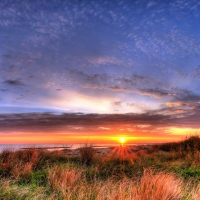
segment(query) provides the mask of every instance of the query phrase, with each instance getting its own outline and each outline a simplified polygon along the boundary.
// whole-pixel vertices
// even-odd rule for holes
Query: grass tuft
[[[92,145],[85,144],[85,146],[81,148],[80,149],[80,155],[81,163],[87,166],[89,166],[94,162],[95,154],[94,149]]]

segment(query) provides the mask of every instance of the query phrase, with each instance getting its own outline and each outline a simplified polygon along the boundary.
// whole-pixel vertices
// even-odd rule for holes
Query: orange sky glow
[[[115,132],[109,131],[98,133],[100,132],[94,133],[95,132],[87,133],[78,133],[74,134],[74,132],[70,133],[59,132],[54,132],[48,133],[40,132],[34,133],[36,132],[10,132],[5,134],[1,134],[1,139],[0,143],[5,144],[40,144],[44,143],[48,144],[68,144],[79,143],[86,144],[84,143],[95,144],[101,144],[105,143],[110,144],[110,143],[115,144],[122,143],[120,138],[124,138],[124,143],[127,144],[151,143],[155,143],[172,142],[179,141],[183,139],[188,136],[198,134],[199,129],[188,129],[172,128],[165,131],[169,134],[159,135],[159,133],[145,134],[141,131],[136,133],[126,133],[121,131]]]

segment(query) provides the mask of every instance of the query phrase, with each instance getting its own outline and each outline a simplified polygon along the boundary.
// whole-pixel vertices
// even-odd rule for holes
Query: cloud
[[[200,76],[200,64],[192,73],[192,77],[194,78],[198,78],[199,80]]]
[[[178,107],[183,106],[183,103],[181,102],[166,102],[166,106],[171,107]]]
[[[127,103],[127,106],[133,107],[137,105],[136,103]]]
[[[121,106],[122,102],[120,101],[116,101],[118,102],[113,102],[111,103],[115,106]]]
[[[119,92],[137,92],[144,95],[148,95],[153,94],[152,96],[154,96],[158,97],[166,95],[165,91],[161,89],[149,89],[138,89],[137,91],[137,87],[138,87],[149,85],[149,87],[153,87],[159,83],[159,81],[155,79],[143,76],[138,75],[133,73],[131,75],[127,75],[101,74],[89,74],[76,69],[72,69],[66,68],[67,72],[68,70],[69,81],[80,86],[84,88],[93,89],[104,89]],[[162,85],[161,82],[160,85]]]
[[[8,89],[0,89],[0,91],[4,92],[8,91]]]
[[[147,110],[147,107],[149,109],[146,103],[140,103],[136,102],[138,103],[127,103],[126,106],[129,107],[134,107],[139,109],[140,110],[144,110],[142,111]]]
[[[175,95],[174,94],[174,98],[178,101],[189,102],[193,102],[197,101],[196,102],[200,100],[200,95],[196,94],[192,91],[184,89],[176,89],[177,91]]]
[[[198,102],[197,101],[191,102],[183,102],[185,101],[181,102],[177,102],[176,101],[172,102],[166,102],[166,106],[171,107],[185,107],[186,108],[187,107],[193,109],[198,105]]]
[[[140,126],[140,124],[136,126],[139,128],[143,128],[141,129],[145,128],[148,128],[152,125],[141,124]]]
[[[98,129],[103,130],[108,130],[109,132],[110,128],[106,127],[98,127]]]
[[[161,86],[160,88],[156,87],[157,88],[148,88],[136,89],[136,92],[142,95],[145,95],[156,98],[164,98],[168,97],[172,99],[175,102],[171,104],[171,106],[176,106],[180,105],[176,102],[184,103],[191,102],[198,102],[200,99],[200,95],[194,93],[193,91],[185,89],[173,88],[167,89],[169,90],[163,89]],[[170,106],[170,103],[168,101],[167,106]]]
[[[148,8],[153,6],[157,4],[155,3],[157,2],[152,1],[148,2],[147,6]]]
[[[103,65],[111,65],[109,64],[116,65],[125,66],[126,64],[125,62],[121,60],[114,57],[103,56],[99,56],[97,57],[87,57],[87,60],[92,64],[96,66]]]
[[[72,113],[55,114],[51,113],[33,113],[11,114],[0,114],[0,130],[29,130],[38,132],[42,130],[42,131],[46,132],[51,131],[57,131],[61,130],[66,132],[69,131],[76,131],[81,129],[76,127],[84,128],[85,131],[89,130],[94,131],[98,129],[105,130],[105,128],[115,129],[124,129],[128,126],[129,128],[138,126],[140,128],[144,128],[155,129],[159,127],[169,127],[173,126],[180,127],[190,127],[194,128],[199,127],[200,105],[194,110],[180,109],[174,109],[170,108],[162,109],[158,111],[147,111],[141,114],[132,113],[122,114],[94,114]]]
[[[6,80],[3,82],[1,82],[9,85],[16,86],[25,85],[19,80],[21,79],[17,79],[13,80]]]
[[[156,98],[162,98],[166,97],[171,96],[171,93],[168,91],[160,88],[156,88],[152,89],[150,88],[148,89],[137,89],[137,92],[142,95],[145,95],[150,96]]]

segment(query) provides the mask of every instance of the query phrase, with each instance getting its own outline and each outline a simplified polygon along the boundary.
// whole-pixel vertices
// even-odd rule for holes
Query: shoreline
[[[73,151],[82,148],[86,146],[91,146],[95,149],[99,149],[97,150],[104,149],[110,149],[118,147],[120,147],[120,144],[98,144],[94,145],[78,143],[79,144],[0,144],[0,153],[5,150],[17,151],[18,150],[32,149],[33,148],[38,150],[59,151],[66,150]],[[133,149],[144,148],[148,146],[158,145],[162,143],[157,144],[155,143],[146,144],[142,143],[143,144],[126,144],[123,146],[129,147]]]

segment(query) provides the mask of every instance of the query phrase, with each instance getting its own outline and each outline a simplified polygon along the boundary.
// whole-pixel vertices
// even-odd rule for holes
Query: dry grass
[[[70,188],[72,188],[77,185],[81,182],[83,182],[83,172],[80,170],[71,169],[59,167],[60,166],[56,166],[48,170],[48,183],[51,188],[55,190],[59,189],[64,190]]]
[[[165,173],[153,174],[153,172],[149,170],[145,172],[140,181],[136,181],[125,179],[114,184],[114,188],[113,187],[108,187],[108,185],[103,186],[105,191],[107,187],[107,192],[102,192],[102,193],[104,197],[99,196],[99,200],[107,199],[128,200],[132,200],[130,199],[139,200],[177,200],[182,198],[182,191],[181,193],[182,186],[182,181],[178,179],[177,179],[173,176]],[[112,188],[111,190],[109,192],[109,188]]]
[[[168,151],[173,151],[180,152],[182,154],[188,153],[189,152],[194,153],[196,151],[200,151],[200,136],[196,135],[197,136],[193,136],[187,137],[183,140],[179,142],[167,143],[161,145],[155,146],[155,150],[156,149],[167,151],[170,152]]]
[[[189,198],[193,200],[199,200],[200,198],[200,183],[198,183],[197,186],[193,187],[189,193]]]
[[[143,200],[168,200],[177,199],[175,200],[182,199],[182,196],[183,198],[182,191],[183,183],[181,179],[177,179],[173,175],[162,172],[155,174],[150,170],[146,170],[145,169],[144,174],[136,188],[136,194],[135,199],[138,200],[142,199]]]
[[[80,148],[80,155],[82,164],[89,166],[93,163],[95,155],[95,152],[93,146],[91,145],[86,144],[84,147]]]
[[[130,162],[129,157],[123,161],[119,158],[115,158],[115,155],[108,157],[111,159],[96,158],[93,147],[87,145],[80,150],[81,154],[80,158],[70,158],[61,152],[54,152],[40,151],[33,149],[13,152],[11,151],[5,151],[0,154],[0,199],[9,200],[41,199],[48,200],[200,200],[200,172],[199,168],[200,164],[200,151],[198,150],[199,138],[193,138],[181,143],[184,152],[175,151],[177,147],[173,145],[157,147],[151,149],[141,150],[131,155],[131,159],[134,159],[134,163]],[[171,173],[173,170],[176,174]]]
[[[12,176],[16,179],[17,179],[22,175],[29,175],[31,172],[33,168],[38,161],[38,153],[35,149],[32,149],[28,150],[23,150],[14,152],[5,150],[5,151],[2,152],[0,156],[0,165],[3,169],[6,174]]]
[[[48,187],[52,189],[53,193],[54,194],[52,194],[55,199],[72,199],[76,197],[78,192],[79,193],[78,196],[79,196],[83,195],[80,193],[80,191],[82,187],[87,185],[87,183],[83,173],[82,170],[78,170],[60,167],[58,166],[56,166],[48,170]]]
[[[0,155],[0,176],[13,178],[16,180],[21,179],[25,181],[29,181],[31,177],[32,172],[36,170],[45,169],[51,166],[59,163],[63,163],[67,162],[67,156],[58,151],[52,152],[50,152],[42,150],[38,150],[34,148],[30,149],[14,151],[4,150]]]
[[[94,179],[90,182],[87,181],[85,171],[83,170],[73,169],[67,166],[64,168],[60,166],[56,166],[48,169],[48,182],[46,187],[37,187],[35,190],[31,189],[31,186],[20,187],[10,181],[2,180],[0,182],[0,199],[7,199],[12,200],[19,199],[32,199],[37,200],[41,199],[48,200],[52,199],[53,200],[102,200],[183,200],[181,199],[190,200],[199,200],[200,194],[200,184],[197,184],[195,187],[190,184],[192,183],[185,184],[182,179],[176,177],[172,174],[167,173],[163,172],[155,173],[151,170],[145,170],[143,176],[139,179],[135,180],[126,178],[116,181],[110,179],[105,181]]]
[[[114,200],[133,200],[177,200],[182,199],[184,195],[184,189],[183,181],[170,174],[162,172],[155,174],[150,170],[145,170],[145,172],[141,179],[136,181],[134,180],[125,178],[121,180],[117,181],[110,180],[104,181],[98,181],[96,180],[92,183],[87,183],[84,171],[79,171],[72,169],[64,169],[56,167],[49,170],[49,184],[53,191],[54,197],[56,196],[62,199],[81,199]],[[192,195],[194,196],[196,190],[194,190]],[[196,197],[193,197],[194,200],[197,200]]]

